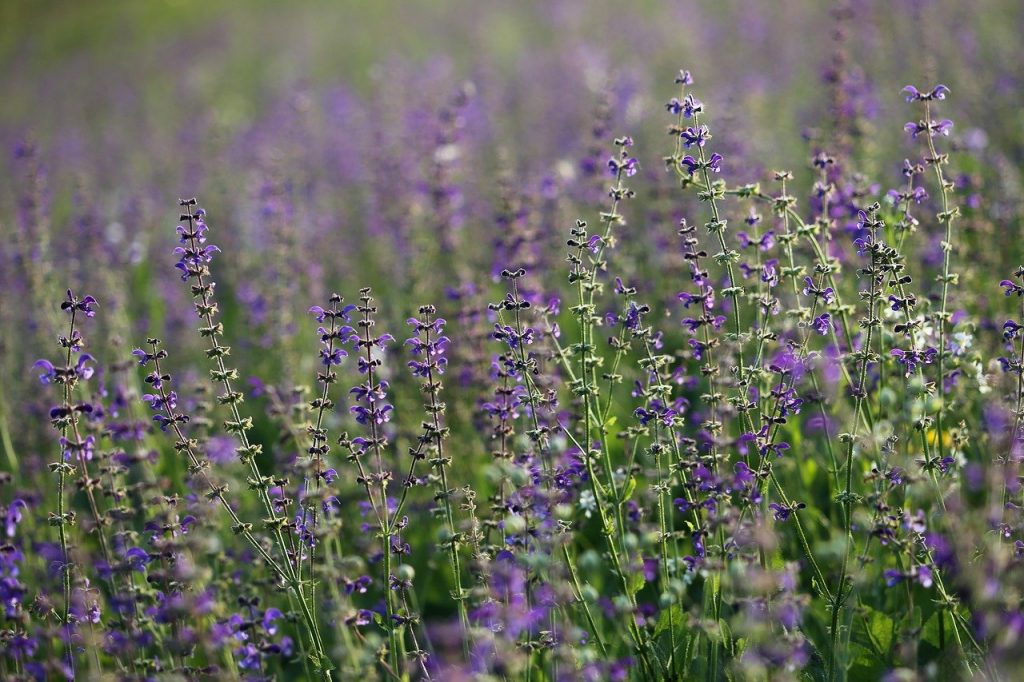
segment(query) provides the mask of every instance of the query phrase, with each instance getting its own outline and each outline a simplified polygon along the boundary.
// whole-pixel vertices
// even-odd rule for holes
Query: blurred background
[[[993,0],[965,3],[936,0],[885,2],[654,2],[457,2],[215,2],[184,0],[145,2],[99,0],[92,2],[7,2],[0,9],[5,104],[0,110],[4,136],[38,135],[50,154],[74,161],[108,164],[111,173],[167,172],[163,180],[181,183],[169,158],[136,159],[139,142],[219,149],[247,134],[290,120],[295,127],[316,119],[353,137],[368,116],[411,117],[436,108],[462,78],[474,81],[481,100],[503,115],[487,117],[492,139],[533,143],[555,159],[576,141],[572,126],[586,120],[600,92],[613,89],[622,127],[637,131],[660,125],[659,109],[675,69],[686,67],[697,75],[699,88],[760,159],[790,165],[801,162],[800,133],[822,122],[827,76],[840,50],[843,54],[847,94],[868,118],[888,119],[902,104],[896,93],[903,84],[941,80],[954,89],[956,105],[967,126],[1018,109],[1021,76],[1019,47],[1022,13],[1018,2]],[[1020,116],[1008,116],[994,131],[996,144],[1019,137]],[[898,139],[899,129],[886,126],[879,133],[881,143]],[[365,161],[360,144],[351,139],[352,165]],[[314,140],[296,130],[296,142],[311,151]],[[208,157],[205,172],[213,172],[224,163]],[[365,108],[376,98],[380,112],[369,114]]]

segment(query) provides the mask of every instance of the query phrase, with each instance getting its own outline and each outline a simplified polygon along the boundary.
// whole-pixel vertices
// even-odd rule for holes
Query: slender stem
[[[568,568],[575,598],[581,604],[590,629],[594,636],[603,655],[607,656],[609,652],[600,630],[591,611],[589,604],[585,598],[579,579],[577,570],[574,562],[570,556],[568,546],[563,544],[562,548],[565,561]]]
[[[228,487],[215,485],[207,474],[208,464],[198,458],[193,440],[186,437],[179,424],[181,415],[175,413],[169,405],[169,395],[165,384],[161,382],[158,389],[161,399],[161,404],[177,439],[176,449],[185,454],[189,461],[192,471],[201,478],[208,491],[207,497],[218,501],[232,520],[234,527],[253,548],[281,580],[286,580],[287,576],[281,567],[248,528],[252,525],[243,523],[225,496]],[[160,360],[161,355],[158,344],[152,344],[155,374],[162,375]]]
[[[462,572],[458,548],[460,543],[450,498],[451,494],[447,476],[447,466],[451,461],[444,456],[444,440],[445,432],[442,427],[440,416],[444,408],[437,398],[442,385],[435,376],[436,362],[433,357],[433,343],[431,335],[434,330],[431,315],[433,308],[428,305],[420,309],[423,314],[423,321],[419,326],[425,335],[425,361],[427,373],[424,389],[428,396],[426,408],[431,420],[430,436],[434,441],[436,452],[436,458],[433,462],[439,474],[441,489],[437,494],[444,510],[446,525],[449,535],[448,543],[449,556],[457,593],[457,604],[462,632],[462,643],[464,656],[469,660],[469,633],[470,625],[466,603],[466,594],[462,584]]]
[[[74,674],[75,666],[70,619],[71,585],[71,575],[72,565],[69,556],[66,527],[69,522],[65,510],[65,491],[68,468],[64,462],[63,446],[60,450],[58,465],[59,478],[56,522],[63,563],[61,568],[63,596],[61,619],[65,629],[65,652],[70,669]],[[71,368],[72,350],[75,339],[76,308],[71,307],[65,368]],[[72,387],[67,379],[63,386],[63,408],[68,412],[67,419],[76,419],[71,405]],[[67,440],[69,424],[65,421],[61,426],[61,438]]]
[[[865,388],[868,368],[871,363],[871,343],[874,330],[878,323],[876,316],[876,308],[880,295],[877,287],[881,277],[878,271],[876,240],[877,224],[874,215],[871,215],[871,242],[869,246],[871,262],[870,270],[866,273],[869,279],[868,305],[865,338],[860,351],[860,366],[855,398],[854,422],[852,432],[847,438],[845,470],[845,485],[841,500],[844,511],[846,531],[845,547],[840,572],[833,593],[831,627],[830,633],[831,641],[829,673],[829,679],[834,680],[838,670],[838,626],[841,611],[845,610],[845,605],[847,600],[846,585],[850,554],[854,544],[852,511],[853,458],[860,422],[857,418],[866,394]]]
[[[316,623],[301,585],[297,563],[298,558],[292,559],[282,532],[286,519],[278,515],[255,459],[256,454],[260,448],[251,443],[248,436],[251,420],[242,418],[238,406],[243,397],[241,393],[234,390],[231,381],[238,373],[227,368],[224,358],[230,351],[229,347],[221,345],[220,338],[223,332],[223,326],[215,322],[214,317],[217,307],[212,300],[213,284],[204,282],[204,275],[209,275],[209,269],[204,264],[187,269],[186,277],[195,279],[196,283],[193,287],[193,295],[202,302],[196,305],[197,314],[207,323],[200,334],[209,339],[208,356],[213,357],[216,368],[211,374],[224,390],[220,400],[228,405],[232,421],[228,426],[238,436],[245,461],[257,485],[260,498],[267,516],[263,523],[270,529],[281,556],[280,566],[288,584],[300,603],[305,625],[308,629],[319,659],[317,664],[325,681],[331,678],[330,667]],[[187,238],[191,254],[200,254],[202,249],[196,229],[196,218],[202,215],[193,213],[194,200],[179,203],[190,210],[182,217],[188,221]]]
[[[943,421],[946,408],[944,381],[947,323],[949,319],[947,309],[949,286],[957,277],[950,273],[951,255],[953,248],[952,237],[953,221],[958,211],[950,208],[949,193],[950,186],[945,179],[942,167],[946,162],[946,157],[938,154],[935,146],[931,128],[930,103],[925,101],[925,121],[930,126],[925,135],[930,156],[925,161],[933,167],[937,183],[940,189],[942,208],[939,218],[944,224],[944,239],[942,243],[943,261],[941,280],[941,300],[938,324],[938,356],[937,360],[939,404],[936,420],[937,441],[940,459],[945,456],[945,447],[943,435]]]
[[[385,601],[386,619],[385,627],[388,637],[388,654],[392,673],[403,680],[406,676],[402,668],[404,660],[400,661],[399,647],[404,649],[394,617],[396,613],[393,592],[391,585],[393,527],[388,507],[387,490],[388,477],[384,466],[382,441],[374,414],[368,420],[370,429],[372,448],[376,462],[380,511],[383,558],[383,585]],[[373,340],[370,334],[372,323],[371,314],[375,309],[371,307],[368,289],[361,293],[361,305],[359,309],[363,316],[360,326],[362,330],[362,344],[366,369],[366,388],[369,396],[374,396],[380,385],[375,383],[374,361],[372,356]],[[375,408],[376,399],[371,397],[371,411]]]
[[[324,415],[333,406],[329,396],[330,386],[336,379],[336,375],[331,369],[330,360],[334,355],[337,333],[338,311],[330,310],[330,328],[327,334],[325,366],[323,374],[318,373],[317,380],[322,384],[321,393],[315,402],[316,416],[314,424],[309,430],[310,438],[309,452],[315,481],[315,493],[312,504],[305,500],[303,515],[303,522],[309,515],[311,523],[308,559],[309,566],[308,573],[310,608],[313,615],[313,622],[318,625],[316,591],[316,551],[319,541],[317,534],[320,491],[324,470],[323,457],[328,448],[326,431],[323,425]],[[330,304],[341,303],[341,297],[334,294],[331,298]],[[307,474],[303,482],[304,492],[308,491],[309,481]],[[301,572],[301,554],[297,558]]]

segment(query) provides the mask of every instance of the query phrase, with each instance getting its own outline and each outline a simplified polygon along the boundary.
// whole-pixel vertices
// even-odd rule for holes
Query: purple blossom
[[[695,127],[691,126],[683,130],[680,134],[684,142],[684,146],[688,149],[692,146],[703,147],[708,139],[712,137],[707,125],[702,124]]]
[[[905,95],[906,102],[922,101],[944,100],[950,92],[949,88],[944,85],[940,84],[928,91],[923,92],[911,85],[905,86],[902,90]]]
[[[894,349],[890,351],[890,355],[896,358],[898,363],[904,365],[906,377],[910,377],[920,364],[932,364],[936,360],[938,352],[935,348],[930,347],[921,351],[914,349],[902,350],[904,349]]]

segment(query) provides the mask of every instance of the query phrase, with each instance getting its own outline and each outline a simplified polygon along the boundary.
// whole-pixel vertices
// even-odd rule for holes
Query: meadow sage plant
[[[102,139],[119,162],[85,163],[90,137],[19,138],[12,163],[12,231],[1,240],[0,369],[0,679],[567,680],[1015,680],[1024,668],[1024,270],[1021,261],[1021,132],[1001,119],[1019,110],[1019,59],[963,74],[988,54],[1016,54],[995,40],[983,49],[968,21],[949,37],[964,54],[951,59],[943,40],[919,70],[905,41],[880,32],[871,43],[907,73],[939,71],[946,84],[886,84],[857,50],[862,3],[845,3],[829,15],[830,54],[816,105],[797,112],[778,64],[763,62],[772,87],[735,77],[732,50],[696,50],[693,71],[663,72],[653,54],[663,7],[618,8],[614,23],[629,47],[597,58],[582,41],[533,55],[515,75],[483,51],[467,82],[457,61],[368,68],[366,82],[325,89],[313,75],[252,111],[227,96],[210,117],[196,115],[182,133],[140,135],[135,123]],[[787,55],[804,32],[725,9],[770,54]],[[557,31],[572,34],[577,11],[554,2],[543,14]],[[209,73],[189,70],[179,95],[191,111]],[[916,30],[945,15],[942,3],[915,11]],[[683,23],[730,29],[693,7]],[[178,200],[176,223],[170,181],[205,195]],[[559,94],[549,106],[526,95],[536,89]]]

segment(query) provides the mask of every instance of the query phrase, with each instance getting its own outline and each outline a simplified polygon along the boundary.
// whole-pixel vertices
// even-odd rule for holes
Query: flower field
[[[1024,674],[1024,55],[1024,6],[1015,0],[695,2],[272,2],[12,2],[0,9],[3,104],[0,113],[0,485],[0,680],[483,680],[527,682],[663,680],[1008,680]]]

